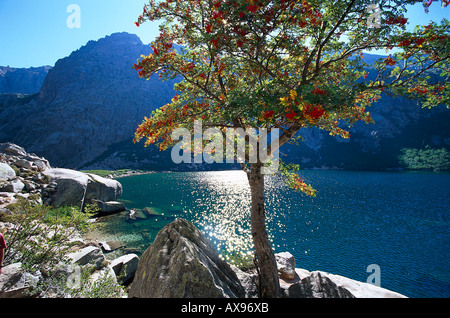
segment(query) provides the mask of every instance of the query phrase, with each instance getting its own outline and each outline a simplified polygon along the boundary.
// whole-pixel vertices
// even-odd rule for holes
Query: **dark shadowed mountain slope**
[[[15,68],[0,66],[0,94],[9,93],[31,94],[39,92],[47,74],[51,67],[47,66],[27,68]]]
[[[157,76],[149,80],[139,78],[132,66],[142,54],[149,54],[150,48],[142,43],[138,36],[125,33],[117,33],[96,41],[91,41],[68,57],[59,60],[49,72],[39,94],[13,101],[11,95],[0,96],[0,140],[13,142],[26,148],[29,152],[34,152],[46,157],[56,166],[78,168],[99,156],[112,144],[131,139],[138,124],[156,108],[168,103],[173,95],[173,83],[159,81]]]

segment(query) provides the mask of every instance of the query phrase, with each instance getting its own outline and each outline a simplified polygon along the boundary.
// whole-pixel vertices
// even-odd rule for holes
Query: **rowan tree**
[[[146,21],[160,21],[160,34],[151,44],[153,53],[142,57],[134,66],[141,77],[147,78],[157,73],[162,80],[179,79],[175,87],[177,92],[172,101],[153,112],[136,130],[135,143],[145,137],[145,145],[156,143],[163,150],[175,145],[170,133],[181,127],[193,132],[195,120],[202,120],[204,129],[215,127],[224,133],[227,128],[280,130],[278,145],[271,143],[265,148],[270,157],[280,147],[296,138],[301,128],[314,127],[328,131],[333,137],[350,138],[348,128],[358,121],[373,122],[367,107],[380,99],[382,93],[420,98],[424,106],[430,107],[449,102],[449,22],[445,20],[417,27],[412,31],[406,31],[408,19],[404,16],[406,5],[423,2],[410,0],[351,0],[335,1],[313,0],[303,1],[281,0],[167,0],[159,2],[151,0],[136,23],[137,27]],[[260,276],[260,292],[262,297],[280,297],[280,291],[276,263],[265,225],[264,192],[264,175],[260,170],[271,163],[259,159],[255,162],[249,161],[250,147],[248,147],[241,164],[248,177],[251,193],[251,230]],[[295,165],[281,163],[276,173],[282,176],[292,188],[314,196],[316,191],[300,178]],[[369,66],[364,59],[364,52],[372,49],[385,49],[388,55]],[[424,5],[427,9],[432,1],[426,1]]]

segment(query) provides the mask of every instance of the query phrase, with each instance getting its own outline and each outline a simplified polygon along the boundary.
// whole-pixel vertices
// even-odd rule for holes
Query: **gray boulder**
[[[245,272],[233,265],[231,265],[231,267],[236,274],[239,280],[245,291],[245,298],[258,298],[259,296],[259,292],[258,288],[259,284],[259,278],[256,269],[251,271],[247,271]]]
[[[286,252],[282,252],[282,253],[275,254],[276,262],[277,262],[277,266],[280,277],[290,280],[295,278],[295,270],[296,266],[294,256],[290,253]]]
[[[357,281],[349,278],[320,271],[315,271],[311,272],[305,269],[295,268],[295,260],[291,253],[286,252],[275,254],[278,268],[280,286],[283,298],[407,298],[404,295],[370,284]],[[258,298],[258,275],[255,269],[246,273],[236,267],[232,266],[245,289],[246,293],[246,298]]]
[[[110,214],[123,211],[126,209],[122,202],[114,201],[105,202],[98,200],[93,200],[92,202],[97,205],[98,208],[101,213]]]
[[[317,271],[311,273],[305,270],[299,270],[296,277],[293,282],[288,283],[280,279],[280,285],[283,292],[283,296],[287,298],[355,298],[355,296],[344,287],[338,285],[325,273]]]
[[[32,162],[29,161],[24,159],[20,159],[14,162],[16,163],[14,163],[17,167],[21,168],[32,169],[33,165]]]
[[[25,188],[25,184],[20,180],[18,178],[7,183],[1,184],[0,185],[0,191],[3,192],[8,192],[17,193],[21,191]]]
[[[7,142],[8,143],[0,143],[0,153],[3,153],[7,155],[14,156],[26,156],[27,154],[24,148],[17,145],[16,144]]]
[[[129,294],[130,298],[220,298],[245,297],[245,292],[236,275],[227,263],[221,259],[205,236],[190,222],[177,218],[175,221],[167,225],[160,231],[152,244],[141,257]]]
[[[16,177],[16,173],[15,172],[8,164],[0,162],[0,181],[5,181],[10,180]]]
[[[296,275],[293,280],[286,280],[280,279],[280,286],[283,293],[283,297],[288,298],[407,298],[404,295],[370,284],[357,281],[349,278],[320,271],[316,271],[310,272],[304,269],[295,268]]]
[[[35,167],[36,166],[38,170],[39,171],[43,171],[49,169],[51,169],[51,167],[48,161],[44,158],[31,158],[32,161]]]
[[[49,177],[50,177],[50,182],[56,182],[56,191],[53,195],[51,205],[56,206],[72,205],[80,207],[84,204],[85,205],[93,200],[98,200],[106,202],[118,200],[122,193],[122,186],[118,181],[104,178],[96,175],[85,173],[73,170],[58,168],[45,170],[43,173]]]
[[[118,280],[121,284],[125,284],[131,280],[132,280],[134,276],[137,269],[137,266],[139,262],[139,257],[135,254],[128,254],[118,258],[114,260],[110,263],[109,267],[112,268]]]
[[[0,274],[0,298],[26,298],[25,292],[32,286],[39,281],[42,275],[39,271],[35,276],[31,274],[23,271],[21,263],[14,263],[7,266],[2,269],[2,274]]]
[[[105,260],[105,257],[100,248],[93,246],[88,246],[78,251],[68,254],[67,256],[70,260],[73,265],[83,266],[88,264],[92,265],[96,269],[102,268],[102,264]]]

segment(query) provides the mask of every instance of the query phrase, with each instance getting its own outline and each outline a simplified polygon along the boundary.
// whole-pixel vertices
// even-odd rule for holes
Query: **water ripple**
[[[378,264],[381,269],[382,286],[405,294],[412,297],[450,297],[450,271],[448,265],[450,250],[450,216],[449,212],[450,174],[420,173],[385,173],[330,171],[304,171],[302,176],[318,190],[318,197],[312,198],[290,191],[277,178],[266,178],[266,221],[273,248],[276,252],[289,251],[295,256],[298,267],[314,270],[321,270],[365,281],[368,276],[366,270],[369,264]],[[246,175],[240,171],[168,173],[120,178],[124,191],[122,198],[127,202],[127,208],[146,209],[141,218],[126,222],[120,217],[107,221],[106,230],[128,240],[128,245],[145,251],[161,228],[178,216],[190,220],[210,239],[220,253],[229,256],[235,254],[250,255],[252,251],[251,233],[249,229],[250,193]]]

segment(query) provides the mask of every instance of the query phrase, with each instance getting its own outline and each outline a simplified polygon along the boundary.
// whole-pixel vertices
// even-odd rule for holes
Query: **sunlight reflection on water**
[[[252,247],[250,228],[249,224],[250,208],[250,192],[246,174],[241,171],[225,171],[221,172],[216,172],[212,174],[207,172],[195,174],[195,181],[198,185],[197,191],[201,199],[197,199],[196,205],[191,207],[187,212],[190,218],[197,220],[197,225],[216,247],[219,251],[231,254],[239,253],[244,254],[251,253]],[[213,196],[214,200],[209,199]]]
[[[293,254],[298,267],[310,270],[321,270],[363,281],[367,278],[366,266],[374,263],[381,266],[383,287],[412,296],[448,297],[450,293],[448,263],[450,232],[449,209],[450,185],[450,174],[441,174],[322,171],[302,171],[302,177],[319,191],[317,198],[311,198],[288,189],[283,182],[274,177],[266,177],[265,201],[267,230],[275,252],[289,252]],[[105,229],[110,237],[115,236],[129,248],[143,252],[151,244],[162,227],[177,218],[183,218],[190,221],[202,231],[226,260],[234,254],[243,256],[252,254],[253,248],[250,229],[250,191],[246,175],[241,171],[224,171],[220,172],[196,172],[160,173],[120,178],[124,191],[122,198],[127,208],[140,211],[139,217],[133,220],[127,216],[127,212],[113,216],[105,222]]]

